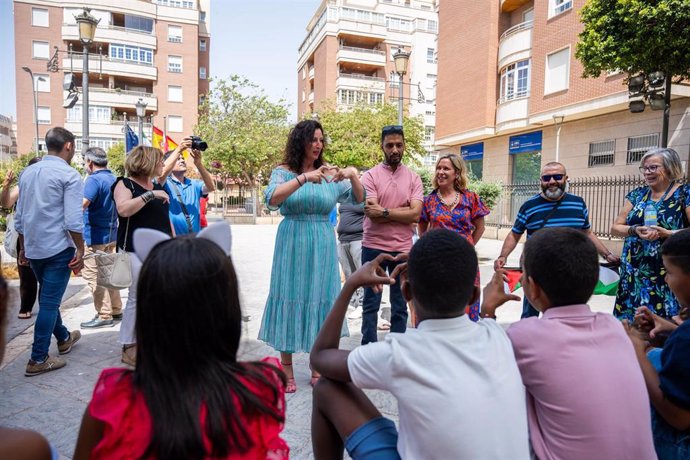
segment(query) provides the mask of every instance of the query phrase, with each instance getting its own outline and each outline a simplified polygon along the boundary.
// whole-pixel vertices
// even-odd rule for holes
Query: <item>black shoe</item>
[[[121,312],[120,314],[116,314],[112,315],[114,321],[121,321],[123,319],[123,315]]]
[[[104,320],[96,317],[91,320],[86,322],[82,322],[80,325],[81,328],[92,328],[111,327],[115,324],[113,320]]]

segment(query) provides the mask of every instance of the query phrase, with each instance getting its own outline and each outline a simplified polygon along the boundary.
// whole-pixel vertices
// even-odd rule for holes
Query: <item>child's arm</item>
[[[87,406],[83,417],[73,459],[76,460],[89,459],[93,450],[102,438],[105,424],[97,419],[93,418],[89,412],[90,406]]]
[[[351,382],[347,361],[350,351],[339,349],[340,336],[345,315],[351,298],[357,288],[364,286],[370,286],[376,291],[380,291],[383,284],[391,284],[395,282],[395,277],[388,277],[380,265],[383,260],[395,260],[391,255],[381,253],[375,260],[366,263],[351,276],[345,283],[329,314],[323,324],[312,348],[310,355],[310,364],[312,369],[328,379],[344,382]]]
[[[512,294],[505,293],[504,286],[504,282],[506,277],[505,270],[498,268],[495,272],[491,280],[485,287],[483,291],[483,299],[480,310],[482,318],[491,318],[495,319],[495,313],[496,309],[508,301],[513,300],[517,301],[521,300],[519,296]]]

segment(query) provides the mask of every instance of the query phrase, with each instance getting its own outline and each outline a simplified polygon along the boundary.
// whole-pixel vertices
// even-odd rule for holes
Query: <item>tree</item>
[[[690,34],[687,29],[690,22],[690,1],[683,0],[589,0],[580,12],[584,29],[579,36],[580,40],[576,49],[576,56],[584,66],[583,77],[598,77],[602,72],[621,70],[633,75],[643,72],[647,74],[661,69],[668,75],[683,79],[690,79]]]
[[[268,181],[272,169],[282,160],[283,150],[287,139],[288,125],[287,121],[289,106],[285,101],[271,102],[261,89],[244,77],[233,75],[226,79],[216,81],[200,108],[200,114],[195,133],[207,142],[209,147],[204,154],[205,161],[211,166],[211,170],[225,179],[231,178],[245,185],[255,187]]]
[[[380,162],[382,158],[382,153],[380,145],[381,128],[387,125],[397,125],[397,107],[392,104],[386,104],[379,106],[363,105],[357,105],[348,111],[337,111],[334,102],[330,101],[321,105],[318,113],[320,121],[324,128],[327,139],[327,146],[325,150],[325,159],[330,163],[340,166],[354,166],[360,168],[369,168]],[[405,155],[408,163],[418,164],[420,159],[426,153],[422,145],[424,133],[423,121],[419,118],[404,117],[403,123],[406,143]]]
[[[124,166],[125,160],[125,147],[123,142],[118,142],[120,143],[115,144],[109,149],[107,153],[108,163],[108,168],[112,171],[115,176],[125,176],[125,170]]]

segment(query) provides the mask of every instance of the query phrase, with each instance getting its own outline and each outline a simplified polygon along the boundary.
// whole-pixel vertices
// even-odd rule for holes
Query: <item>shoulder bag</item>
[[[185,218],[188,229],[188,233],[190,234],[194,233],[191,218],[184,203],[181,193],[177,185],[172,179],[170,183],[174,189],[179,203]]]
[[[14,221],[14,213],[10,213],[12,214],[7,215],[6,222],[6,228],[4,240],[4,247],[7,254],[12,257],[16,259],[18,256],[17,252],[18,234],[15,228]]]

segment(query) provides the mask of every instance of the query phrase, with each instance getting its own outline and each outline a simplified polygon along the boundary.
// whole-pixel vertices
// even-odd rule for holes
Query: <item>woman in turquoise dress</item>
[[[273,170],[265,195],[265,200],[269,209],[279,209],[284,217],[278,228],[274,252],[270,289],[258,338],[280,352],[281,361],[288,378],[286,392],[291,393],[296,391],[292,361],[292,353],[310,351],[317,334],[340,290],[340,278],[334,229],[329,221],[329,214],[336,204],[346,202],[363,203],[365,192],[354,167],[342,169],[326,165],[323,160],[324,137],[322,125],[314,120],[303,120],[290,131],[283,163]],[[312,373],[312,385],[319,376]],[[348,335],[344,324],[343,335]]]
[[[619,284],[613,313],[616,317],[632,322],[637,308],[646,306],[654,313],[664,318],[671,319],[679,313],[679,303],[665,281],[666,272],[663,265],[660,248],[664,240],[680,229],[687,228],[690,215],[690,187],[679,182],[683,175],[682,163],[676,151],[668,148],[656,148],[649,151],[642,157],[639,168],[643,175],[647,184],[628,193],[624,206],[612,227],[612,233],[616,236],[625,237],[621,260]],[[650,203],[655,207],[657,214],[657,226],[646,226],[644,218],[645,207]]]

